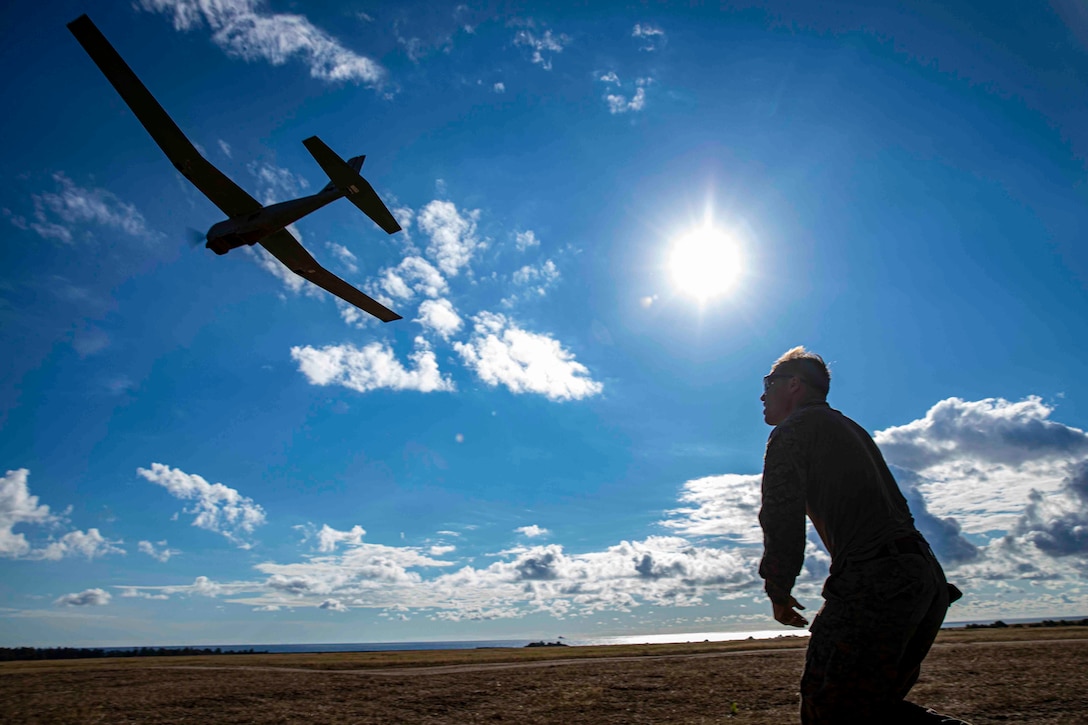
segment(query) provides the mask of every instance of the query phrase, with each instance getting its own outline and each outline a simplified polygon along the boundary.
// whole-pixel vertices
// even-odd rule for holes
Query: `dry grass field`
[[[564,723],[796,723],[797,685],[803,663],[805,639],[788,638],[772,641],[629,646],[230,656],[0,663],[0,723],[162,723],[199,722],[266,723]],[[1088,723],[1088,627],[1063,627],[1050,629],[987,629],[943,632],[911,697],[914,701],[981,723]]]

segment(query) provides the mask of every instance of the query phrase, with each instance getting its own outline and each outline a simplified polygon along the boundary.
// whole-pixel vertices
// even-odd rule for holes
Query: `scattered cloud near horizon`
[[[679,484],[677,505],[658,523],[671,534],[622,541],[598,551],[572,552],[560,543],[526,545],[512,536],[537,539],[552,533],[539,523],[513,528],[510,548],[487,556],[496,560],[482,565],[458,559],[458,548],[441,541],[455,536],[468,547],[474,527],[437,532],[438,539],[417,546],[370,543],[362,524],[343,531],[326,525],[301,527],[303,548],[297,561],[261,561],[253,566],[254,579],[220,582],[204,575],[185,585],[152,586],[128,583],[117,587],[125,597],[161,598],[179,596],[229,597],[230,602],[263,611],[312,606],[340,612],[360,608],[377,609],[401,619],[418,616],[449,621],[521,617],[534,612],[563,618],[603,611],[630,611],[643,605],[700,606],[709,601],[761,597],[757,569],[762,550],[758,524],[759,474],[720,474],[693,479]],[[998,602],[1007,611],[1088,605],[1088,596],[1078,584],[1087,574],[1088,532],[1088,460],[1081,443],[1082,432],[1052,420],[1054,408],[1031,396],[1021,401],[948,399],[935,404],[924,418],[877,433],[889,461],[896,460],[899,479],[919,526],[936,549],[951,579],[974,592],[1003,592],[1002,597],[978,596],[960,606],[961,615],[985,617]],[[1016,465],[1027,466],[1015,474],[1029,476],[1045,460],[1059,482],[1045,491],[1022,486],[1018,503],[1012,496],[995,511],[956,510],[959,494],[978,488],[977,470]],[[7,552],[45,551],[12,530],[16,524],[47,526],[59,520],[26,489],[27,471],[20,469],[0,479],[0,538]],[[203,510],[220,509],[228,497],[239,507],[256,505],[225,486],[214,496],[212,483],[160,464],[139,474],[177,492],[179,498],[202,501]],[[815,598],[830,561],[810,529],[805,566],[798,581],[798,597]],[[965,533],[961,517],[990,517],[978,525],[987,535]],[[932,451],[935,420],[953,450]],[[82,592],[71,596],[71,606],[101,601],[99,596]],[[170,551],[165,542],[141,542],[143,553]],[[935,466],[946,466],[938,487],[930,477]],[[213,514],[219,528],[229,517]],[[911,461],[922,473],[901,466]],[[949,510],[937,515],[938,501]]]

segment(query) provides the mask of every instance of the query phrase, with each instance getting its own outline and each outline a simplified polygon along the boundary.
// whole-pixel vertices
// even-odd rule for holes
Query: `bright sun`
[[[739,275],[741,262],[737,243],[722,231],[709,227],[704,227],[695,230],[678,239],[673,243],[669,261],[670,272],[674,282],[681,291],[703,302],[728,292],[733,286]]]

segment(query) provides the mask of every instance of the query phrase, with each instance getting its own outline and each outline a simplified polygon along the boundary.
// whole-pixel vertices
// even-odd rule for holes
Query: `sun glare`
[[[669,263],[669,268],[675,285],[683,292],[703,302],[726,293],[731,290],[740,273],[740,257],[736,242],[726,234],[714,228],[704,227],[693,231],[673,242]]]

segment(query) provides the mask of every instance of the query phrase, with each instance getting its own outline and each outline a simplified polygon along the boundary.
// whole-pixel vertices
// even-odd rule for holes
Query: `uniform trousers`
[[[934,722],[934,714],[904,699],[919,677],[920,667],[939,631],[949,605],[949,594],[945,574],[923,541],[917,552],[903,553],[892,551],[865,561],[849,561],[828,578],[824,588],[825,603],[813,621],[801,686],[801,720],[803,725]]]

